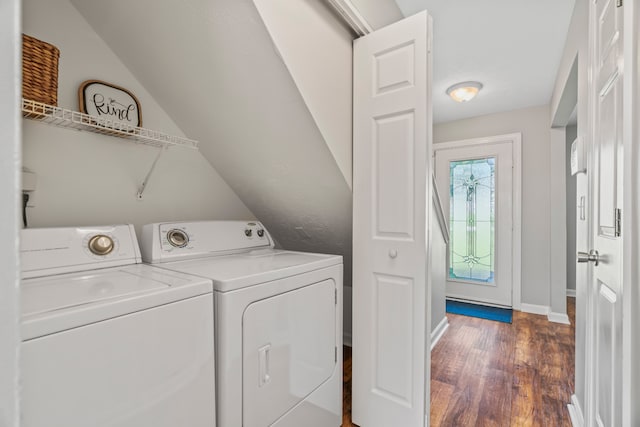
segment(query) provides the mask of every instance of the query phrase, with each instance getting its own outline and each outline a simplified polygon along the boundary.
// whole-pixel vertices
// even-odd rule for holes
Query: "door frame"
[[[623,100],[623,154],[624,158],[622,230],[623,234],[623,364],[623,386],[622,390],[623,426],[639,425],[640,421],[640,409],[636,403],[640,397],[640,368],[636,362],[640,356],[640,314],[637,309],[640,304],[640,265],[636,262],[640,256],[640,191],[640,171],[634,166],[640,164],[640,125],[637,120],[640,110],[640,3],[628,0],[624,5],[624,56],[625,66],[624,84],[626,88]]]
[[[522,280],[521,276],[522,250],[522,226],[521,222],[522,214],[522,134],[520,133],[507,134],[461,140],[450,141],[433,144],[433,163],[435,168],[435,158],[436,152],[449,149],[487,145],[509,141],[512,145],[513,186],[512,207],[513,214],[512,247],[512,308],[515,310],[521,310],[522,304],[521,299],[522,291],[521,284]]]
[[[0,91],[3,95],[3,101],[0,105],[0,133],[2,140],[0,147],[0,196],[3,202],[0,212],[0,231],[4,237],[0,246],[0,270],[2,278],[0,289],[0,425],[10,427],[18,427],[20,411],[19,381],[20,325],[20,301],[19,232],[21,225],[20,211],[21,207],[21,157],[22,119],[20,110],[21,100],[21,48],[22,44],[21,27],[21,3],[17,0],[7,0],[0,3],[0,52],[5,59],[0,66]]]

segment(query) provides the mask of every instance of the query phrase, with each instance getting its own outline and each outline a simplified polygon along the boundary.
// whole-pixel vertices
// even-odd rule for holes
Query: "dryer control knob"
[[[244,230],[246,237],[251,237],[253,232],[252,233],[252,229],[248,228]]]
[[[259,229],[257,230],[257,234],[259,237],[263,237],[265,232],[264,233],[264,229]]]
[[[167,234],[167,238],[169,242],[172,246],[180,248],[186,246],[189,242],[189,238],[187,234],[183,231],[178,229],[171,229]]]
[[[88,248],[93,254],[103,256],[107,255],[113,251],[114,247],[114,242],[112,238],[106,235],[94,235],[90,240],[88,244]]]

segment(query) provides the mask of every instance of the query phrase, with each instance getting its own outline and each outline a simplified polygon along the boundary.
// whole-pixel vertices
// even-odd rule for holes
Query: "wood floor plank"
[[[487,361],[487,353],[483,351],[472,348],[467,352],[463,368],[459,373],[456,387],[446,413],[443,418],[442,425],[451,426],[456,426],[475,425],[478,415],[479,408],[485,383],[485,377],[483,373],[486,367]]]
[[[443,417],[452,398],[452,396],[455,390],[455,386],[435,380],[431,380],[431,394],[430,398],[432,411],[431,412],[431,417],[430,421],[431,427],[439,427],[443,425]]]
[[[540,376],[535,368],[523,365],[520,365],[516,367],[514,374],[512,391],[513,395],[512,400],[511,421],[511,425],[527,427],[528,426],[544,426],[543,421],[545,417],[541,416],[544,412]]]
[[[479,427],[503,427],[505,420],[509,420],[511,416],[512,394],[512,385],[511,387],[512,374],[501,370],[491,369],[487,369],[485,377],[485,382],[480,403],[478,410],[478,417],[475,425]]]
[[[572,325],[551,324],[545,316],[514,312],[513,323],[509,324],[456,315],[448,314],[450,327],[432,352],[431,383],[431,425],[435,427],[529,427],[571,427],[567,406],[574,388],[575,332],[575,299],[567,298],[567,311]],[[351,351],[345,346],[344,367],[344,408],[343,427],[354,427],[350,420],[351,382]]]

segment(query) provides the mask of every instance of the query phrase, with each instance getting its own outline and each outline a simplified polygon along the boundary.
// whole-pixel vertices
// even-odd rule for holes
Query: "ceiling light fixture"
[[[482,88],[483,86],[480,82],[472,81],[465,82],[459,83],[449,87],[446,92],[453,100],[461,103],[469,101],[475,97]]]

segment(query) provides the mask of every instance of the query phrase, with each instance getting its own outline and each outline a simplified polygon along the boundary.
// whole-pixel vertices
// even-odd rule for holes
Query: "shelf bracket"
[[[144,180],[140,186],[138,190],[137,195],[138,200],[143,200],[143,194],[150,179],[159,160],[162,155],[168,148],[168,146],[165,146],[160,149],[151,167]]]

